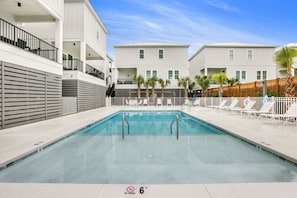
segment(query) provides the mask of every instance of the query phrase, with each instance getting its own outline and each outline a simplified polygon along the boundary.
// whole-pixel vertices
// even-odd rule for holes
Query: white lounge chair
[[[160,98],[157,98],[157,106],[162,106],[162,102]]]
[[[148,104],[148,103],[147,99],[143,99],[143,106],[147,106]]]
[[[172,106],[172,102],[171,98],[168,98],[167,101],[167,106]]]
[[[246,110],[240,112],[243,114],[254,115],[265,114],[269,114],[271,110],[275,103],[274,101],[267,101],[269,102],[265,102],[260,109],[261,110]]]
[[[209,106],[207,107],[214,108],[223,108],[225,105],[227,101],[226,99],[225,99],[221,101],[219,105]]]
[[[249,100],[245,106],[244,108],[236,107],[229,110],[231,110],[237,112],[241,112],[242,113],[244,111],[248,111],[252,110],[252,108],[256,103],[256,101],[254,100]]]
[[[140,100],[139,101],[137,104],[138,106],[142,105],[142,102],[144,101]]]
[[[287,121],[292,120],[296,120],[297,118],[297,102],[294,103],[290,105],[290,106],[284,114],[260,114],[260,116],[271,118],[278,119],[283,119]]]
[[[224,106],[219,108],[219,109],[228,110],[234,109],[238,103],[239,102],[238,99],[233,99],[229,106]]]

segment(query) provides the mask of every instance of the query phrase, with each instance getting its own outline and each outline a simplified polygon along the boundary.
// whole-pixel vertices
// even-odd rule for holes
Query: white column
[[[86,70],[86,43],[85,41],[81,41],[80,44],[80,60],[83,61],[83,71],[85,74]]]
[[[208,74],[208,68],[204,68],[204,76],[207,76]]]
[[[63,21],[57,19],[55,25],[55,47],[59,48],[58,49],[57,56],[57,62],[61,64],[62,64],[63,50]]]

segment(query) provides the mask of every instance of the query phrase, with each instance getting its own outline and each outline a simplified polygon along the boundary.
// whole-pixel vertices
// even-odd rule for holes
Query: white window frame
[[[158,59],[164,59],[164,50],[165,49],[162,48],[158,49]],[[162,49],[162,57],[160,57],[160,52]]]
[[[246,80],[247,78],[247,72],[244,70],[242,70],[241,73],[241,80]],[[243,74],[244,74],[244,75],[243,76]],[[244,77],[244,78],[243,79],[243,77]]]
[[[174,74],[173,70],[168,70],[168,79],[171,80],[173,79]],[[170,73],[171,71],[171,75],[170,77]]]
[[[237,70],[235,75],[237,79],[239,79],[240,81],[241,77],[241,72]]]
[[[252,49],[248,49],[247,52],[247,60],[253,60],[254,53]],[[251,52],[251,54],[248,53]],[[250,56],[251,56],[251,57],[250,58]]]
[[[261,74],[262,72],[261,71],[257,71],[256,74],[256,78],[257,80],[261,80]]]
[[[267,80],[267,71],[265,70],[263,71],[262,72],[262,78],[263,80]],[[264,75],[264,73],[265,73],[265,74]]]
[[[178,70],[174,70],[174,79],[178,79],[180,75],[180,71]],[[177,77],[176,72],[178,72],[178,76]]]
[[[139,49],[138,53],[139,51],[139,59],[144,59],[145,57],[145,50],[143,49]],[[141,51],[143,51],[143,54],[141,54]],[[141,57],[142,56],[144,57]]]
[[[151,77],[158,77],[158,71],[156,70],[152,70],[151,73]],[[157,75],[154,75],[154,71],[156,74]]]
[[[228,49],[228,60],[235,60],[235,50],[233,49]],[[231,51],[232,53],[232,59],[231,56]]]
[[[152,75],[151,70],[146,70],[145,75],[147,80],[148,79],[152,77]],[[149,72],[149,77],[148,75]]]

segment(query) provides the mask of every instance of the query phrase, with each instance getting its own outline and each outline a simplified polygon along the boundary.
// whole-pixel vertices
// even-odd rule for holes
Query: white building
[[[77,104],[77,111],[83,111],[100,107],[105,106],[106,80],[106,74],[109,70],[110,64],[110,59],[107,55],[106,48],[106,38],[108,31],[100,18],[88,0],[65,0],[64,15],[63,64],[64,69],[63,76],[63,93],[62,91],[63,98],[73,97]],[[65,103],[69,103],[68,99]]]
[[[56,117],[61,115],[61,107],[62,77],[63,72],[62,67],[62,42],[64,1],[58,0],[24,0],[20,1],[2,0],[0,2],[0,69],[1,73],[0,84],[1,87],[0,92],[1,97],[0,104],[1,113],[0,120],[0,128],[5,128],[20,125],[50,118]],[[42,36],[35,34],[33,28],[31,32],[30,25],[37,22],[41,27],[51,28],[52,36],[48,38],[46,34]]]
[[[82,111],[105,106],[106,81],[106,72],[110,74],[111,60],[106,53],[106,37],[108,31],[88,0],[24,0],[20,1],[0,0],[0,65],[3,78],[0,78],[1,94],[0,106],[1,110],[0,123],[0,129],[60,116],[62,111],[63,102],[65,98],[66,104],[71,104],[66,113]]]
[[[132,79],[132,75],[134,74],[143,76],[145,80],[155,76],[164,80],[170,80],[171,84],[165,88],[165,96],[180,96],[182,88],[177,86],[178,82],[177,78],[181,77],[185,77],[189,75],[188,70],[188,51],[189,45],[164,43],[136,43],[132,44],[114,45],[115,53],[115,66],[113,75],[113,78],[116,84],[116,96],[125,96],[134,97],[137,93],[137,88]],[[157,95],[160,95],[160,85],[157,84],[156,89]],[[142,96],[145,97],[145,89],[143,85],[142,90]]]
[[[276,46],[266,45],[249,44],[231,43],[220,43],[216,44],[205,45],[192,56],[189,60],[190,68],[189,67],[190,74],[190,78],[194,79],[195,75],[210,76],[216,73],[225,72],[228,78],[238,78],[242,84],[243,83],[265,80],[272,79],[276,79],[276,64],[274,59]]]

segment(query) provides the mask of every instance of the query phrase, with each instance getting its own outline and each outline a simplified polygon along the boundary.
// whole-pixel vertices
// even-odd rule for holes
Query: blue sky
[[[114,59],[114,53],[113,46],[119,44],[142,42],[165,42],[183,44],[190,44],[189,57],[204,45],[214,43],[229,42],[233,42],[263,44],[282,46],[288,43],[297,43],[297,0],[89,0],[103,21],[110,33],[107,37],[107,49],[110,56]]]

